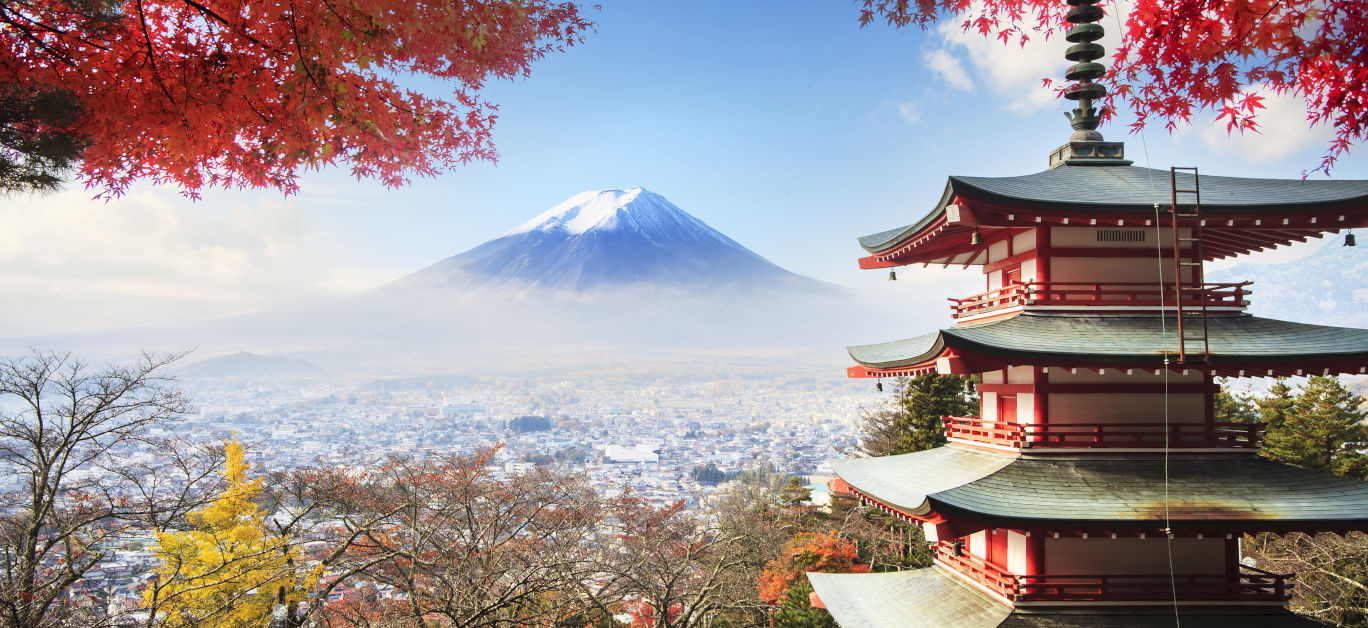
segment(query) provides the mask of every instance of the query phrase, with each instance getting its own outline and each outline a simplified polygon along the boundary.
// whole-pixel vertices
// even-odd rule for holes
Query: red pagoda
[[[1368,224],[1368,181],[1265,180],[1199,175],[1195,169],[1150,170],[1125,161],[1122,143],[1103,141],[1092,101],[1102,96],[1099,9],[1088,0],[1071,0],[1069,47],[1073,137],[1050,155],[1048,170],[1020,177],[951,177],[938,204],[917,223],[859,239],[870,255],[859,260],[862,268],[882,269],[913,264],[983,268],[986,292],[953,301],[954,327],[904,340],[849,348],[852,377],[881,378],[935,373],[978,376],[981,408],[977,417],[945,417],[946,446],[906,455],[833,461],[837,486],[868,504],[922,527],[935,552],[934,567],[875,574],[808,574],[820,602],[844,628],[871,626],[997,627],[1228,626],[1316,626],[1286,610],[1291,575],[1267,572],[1242,561],[1240,539],[1246,533],[1368,530],[1368,483],[1279,464],[1259,456],[1260,434],[1256,425],[1219,423],[1214,414],[1215,377],[1293,376],[1368,372],[1368,330],[1309,325],[1247,315],[1247,284],[1205,284],[1202,264]]]

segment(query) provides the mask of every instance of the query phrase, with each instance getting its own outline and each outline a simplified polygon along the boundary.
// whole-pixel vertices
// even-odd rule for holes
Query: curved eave
[[[1016,459],[1016,455],[985,452],[958,447],[948,446],[896,456],[831,460],[832,472],[856,491],[890,507],[914,516],[927,515],[931,510],[928,501],[930,495],[955,488],[986,477],[1010,464]]]
[[[1035,610],[1028,612],[1018,611],[978,590],[937,566],[920,569],[881,573],[853,574],[808,573],[807,577],[822,604],[841,626],[867,628],[904,628],[918,626],[941,628],[1158,628],[1174,626],[1174,612],[1171,608],[1153,609],[1120,608],[1097,605],[1091,608],[1073,608],[1055,612]],[[1185,622],[1209,628],[1311,628],[1321,625],[1280,608],[1265,608],[1244,610],[1183,608],[1182,615]]]
[[[1155,203],[1166,206],[1171,199],[1169,171],[1132,166],[1108,167],[1075,167],[1065,166],[1028,175],[1009,177],[950,176],[948,186],[954,194],[1011,206],[1069,213],[1084,216],[1100,212],[1153,216]],[[1320,180],[1248,178],[1203,174],[1198,179],[1203,213],[1211,216],[1244,215],[1283,216],[1343,210],[1356,210],[1368,207],[1368,180]],[[1191,173],[1178,173],[1177,184],[1181,190],[1195,188]],[[1191,195],[1184,199],[1180,194],[1180,202],[1190,202]]]
[[[841,626],[869,628],[904,628],[910,626],[933,626],[941,628],[995,628],[1008,618],[1012,608],[965,584],[962,580],[933,567],[899,572],[852,574],[807,573],[808,579],[821,602]]]
[[[926,451],[889,457],[832,461],[834,473],[856,491],[876,501],[917,517],[933,513],[938,517],[976,521],[1001,527],[1022,529],[1059,527],[1074,528],[1147,529],[1167,523],[1174,530],[1222,528],[1233,530],[1368,530],[1368,483],[1293,467],[1254,456],[1189,456],[1165,458],[1162,454],[1132,454],[1102,457],[1023,456],[994,453],[951,445]]]
[[[965,373],[998,368],[1000,364],[1085,367],[1154,368],[1161,366],[1165,357],[1178,353],[1175,322],[1172,317],[1059,315],[1024,313],[990,322],[960,326],[904,340],[848,347],[848,352],[859,366],[848,371],[852,377],[877,377],[925,372]],[[1247,376],[1358,373],[1368,371],[1368,330],[1305,324],[1243,315],[1208,317],[1209,367],[1224,375]],[[1188,353],[1201,355],[1201,344],[1189,341]],[[1202,368],[1202,365],[1175,365],[1182,368]]]
[[[1155,202],[1165,207],[1169,202],[1169,172],[1136,167],[1066,166],[1020,177],[950,177],[939,202],[927,215],[911,225],[859,238],[860,245],[872,255],[860,259],[860,268],[884,268],[916,263],[977,264],[977,250],[969,244],[969,234],[976,229],[1047,226],[1064,224],[1106,226],[1155,226]],[[1368,226],[1368,181],[1314,181],[1242,178],[1202,175],[1201,180],[1206,259],[1219,259],[1297,242],[1346,228]],[[1192,183],[1180,181],[1178,186],[1190,189]]]

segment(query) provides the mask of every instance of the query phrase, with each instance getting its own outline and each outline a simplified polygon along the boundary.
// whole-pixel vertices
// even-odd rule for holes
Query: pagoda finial
[[[1078,102],[1078,107],[1066,114],[1075,132],[1071,137],[1070,141],[1102,141],[1103,137],[1097,130],[1102,120],[1092,102],[1106,95],[1105,86],[1092,82],[1105,74],[1106,67],[1094,61],[1104,56],[1105,48],[1095,42],[1103,37],[1104,29],[1098,22],[1104,15],[1103,11],[1095,5],[1098,0],[1067,0],[1072,7],[1065,18],[1074,25],[1066,34],[1066,40],[1073,44],[1066,50],[1065,58],[1076,63],[1065,72],[1065,79],[1075,83],[1066,89],[1064,97]]]
[[[1066,0],[1071,7],[1065,18],[1073,25],[1064,36],[1070,44],[1064,56],[1074,64],[1065,72],[1065,78],[1071,83],[1064,93],[1065,97],[1078,103],[1071,113],[1065,113],[1074,131],[1067,143],[1051,152],[1050,167],[1065,165],[1128,165],[1132,162],[1124,160],[1124,145],[1119,142],[1106,142],[1098,129],[1102,119],[1093,103],[1107,94],[1105,86],[1094,82],[1106,74],[1106,67],[1095,61],[1105,56],[1104,48],[1095,42],[1103,37],[1104,29],[1098,22],[1105,14],[1096,4],[1101,0]]]

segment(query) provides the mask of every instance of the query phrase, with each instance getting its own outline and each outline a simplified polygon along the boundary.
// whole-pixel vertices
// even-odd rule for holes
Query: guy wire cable
[[[1165,348],[1163,364],[1163,378],[1164,450],[1163,454],[1164,498],[1164,528],[1173,614],[1176,628],[1181,628],[1173,554],[1169,490],[1170,419],[1169,412],[1169,354]],[[1160,340],[1161,347],[1166,347],[1168,339],[1165,310],[1166,303],[1163,276],[1163,249],[1161,240],[1160,211],[1156,188],[1153,178],[1153,170],[1145,132],[1143,126],[1137,131],[1142,143],[1154,212],[1154,226],[1156,250],[1157,280],[1159,295],[1161,333]],[[1175,314],[1182,317],[1181,296],[1178,292],[1180,266],[1175,266]],[[1111,11],[1118,33],[1124,32],[1117,11]],[[1175,229],[1174,256],[1178,255],[1177,229]],[[1177,210],[1175,205],[1172,209],[1176,227]]]

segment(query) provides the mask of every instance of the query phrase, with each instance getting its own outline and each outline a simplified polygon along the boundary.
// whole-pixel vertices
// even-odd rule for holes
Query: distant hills
[[[1241,263],[1226,269],[1207,272],[1206,279],[1210,282],[1233,282],[1253,280],[1250,312],[1259,316],[1308,323],[1368,328],[1368,246],[1345,247],[1342,236],[1327,238],[1325,244],[1314,253],[1296,261],[1281,263]]]
[[[236,353],[192,363],[178,370],[183,377],[196,379],[203,378],[264,378],[320,376],[326,374],[323,369],[305,360],[276,356],[266,356],[243,351]]]

